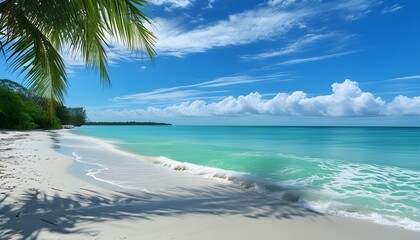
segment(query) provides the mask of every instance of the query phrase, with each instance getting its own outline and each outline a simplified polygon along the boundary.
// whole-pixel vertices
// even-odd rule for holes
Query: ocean
[[[70,130],[70,133],[101,139],[121,150],[131,153],[154,157],[152,163],[219,181],[225,181],[303,206],[326,213],[363,219],[394,226],[420,231],[420,128],[374,127],[267,127],[245,126],[85,126]],[[87,156],[83,151],[73,151],[73,156],[81,163],[90,164],[90,169],[86,170],[86,175],[108,183],[130,188],[137,186],[132,175],[139,171],[132,163],[124,169],[133,173],[112,176],[113,169],[128,163],[120,162],[103,162],[100,157]]]

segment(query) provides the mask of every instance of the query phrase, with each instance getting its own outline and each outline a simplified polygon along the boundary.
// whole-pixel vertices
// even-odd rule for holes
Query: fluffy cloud
[[[392,102],[389,103],[386,110],[386,114],[389,115],[420,115],[420,96],[411,98],[409,98],[405,96],[400,95],[400,96],[395,97]]]
[[[325,95],[310,97],[305,93],[301,91],[297,91],[290,94],[286,93],[279,93],[271,99],[264,99],[260,93],[251,93],[245,96],[240,96],[236,98],[231,96],[217,102],[212,102],[208,103],[202,100],[197,100],[190,102],[185,102],[163,108],[151,107],[144,109],[116,111],[110,110],[99,112],[92,112],[96,115],[103,115],[121,117],[149,117],[153,116],[162,117],[194,117],[227,116],[262,115],[279,116],[323,116],[332,117],[377,116],[388,115],[392,116],[411,115],[420,115],[420,97],[409,98],[405,96],[400,96],[396,97],[388,104],[380,98],[375,96],[371,93],[362,91],[356,82],[349,80],[343,81],[345,82],[332,84],[332,93],[329,95]]]
[[[251,93],[245,96],[239,96],[238,98],[230,97],[226,98],[219,102],[207,103],[203,101],[199,100],[189,103],[183,103],[179,105],[175,105],[162,109],[153,109],[154,114],[160,111],[161,115],[178,116],[221,116],[252,114],[278,115],[282,116],[287,115],[322,116],[367,116],[380,114],[386,103],[379,98],[375,98],[371,93],[362,92],[357,83],[347,80],[342,83],[334,83],[332,86],[333,93],[329,95],[313,97],[308,97],[306,93],[299,91],[293,92],[292,94],[282,93],[277,94],[274,98],[267,100],[263,99],[260,93]]]

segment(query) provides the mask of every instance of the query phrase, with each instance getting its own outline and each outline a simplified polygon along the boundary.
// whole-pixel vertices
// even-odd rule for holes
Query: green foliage
[[[19,129],[19,130],[40,128],[45,129],[54,129],[61,128],[61,124],[57,118],[53,118],[50,122],[46,111],[39,106],[29,101],[23,99],[16,93],[6,89],[0,88],[0,128],[13,129]]]
[[[5,128],[9,129],[14,128],[16,124],[19,124],[23,109],[23,102],[19,95],[9,90],[3,89],[0,88],[0,128]]]
[[[86,113],[84,109],[85,108],[80,107],[78,108],[68,108],[69,114],[69,124],[77,126],[80,126],[85,124],[87,119]]]
[[[34,121],[33,119],[28,113],[24,112],[20,112],[18,122],[12,127],[15,129],[21,130],[25,130],[34,129],[38,127],[38,126]]]
[[[48,118],[46,112],[41,108],[33,103],[27,102],[24,107],[25,111],[26,112],[32,117],[33,121],[37,123],[38,126],[37,127],[45,129],[51,127],[49,123]]]
[[[80,126],[85,124],[87,119],[86,112],[83,107],[71,108],[63,106],[60,106],[56,108],[56,112],[57,116],[60,120],[63,125],[71,125]]]
[[[145,49],[152,60],[154,53],[153,47],[156,39],[153,33],[146,28],[145,24],[151,24],[150,19],[140,9],[146,8],[146,0],[25,0],[1,0],[0,5],[0,51],[4,53],[12,71],[18,72],[23,75],[35,94],[42,98],[48,99],[48,113],[51,120],[54,113],[55,103],[62,103],[67,84],[66,66],[59,51],[70,52],[73,56],[77,56],[84,60],[87,67],[99,70],[100,78],[104,83],[109,84],[109,77],[107,71],[107,57],[106,50],[111,44],[111,39],[116,39],[136,54]]]
[[[57,118],[60,120],[63,125],[69,125],[70,114],[68,108],[65,106],[57,106],[55,110]]]

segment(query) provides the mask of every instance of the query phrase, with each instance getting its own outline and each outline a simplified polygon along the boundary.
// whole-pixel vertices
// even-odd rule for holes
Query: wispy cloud
[[[381,13],[383,14],[395,12],[403,8],[405,6],[401,5],[395,4],[389,7],[385,7],[382,11]]]
[[[285,47],[277,50],[267,51],[259,54],[253,55],[249,55],[241,56],[241,59],[246,60],[261,60],[263,59],[275,57],[282,56],[301,51],[307,46],[326,38],[330,36],[327,34],[308,34],[293,42],[289,44]]]
[[[376,6],[381,4],[381,2],[376,0],[343,0],[345,1],[340,1],[330,2],[329,5],[329,9],[331,10],[335,10],[342,11],[342,15],[344,19],[350,21],[354,21],[359,19],[369,14],[370,13],[372,8]]]
[[[265,81],[269,81],[280,80],[288,75],[284,73],[275,73],[275,74],[260,76],[255,76],[243,75],[233,76],[221,77],[214,80],[194,85],[197,86],[206,88],[213,87],[218,87],[242,84],[260,82]]]
[[[114,98],[114,100],[117,104],[117,106],[125,106],[133,104],[151,104],[155,105],[162,104],[171,104],[184,101],[188,101],[199,98],[213,98],[211,99],[220,98],[215,96],[215,94],[223,93],[228,92],[224,90],[216,91],[204,91],[192,89],[184,90],[176,90],[160,89],[153,91],[149,92],[141,93],[119,97]]]
[[[288,65],[304,63],[309,62],[319,61],[338,57],[352,54],[356,52],[357,51],[346,51],[344,52],[336,53],[327,55],[319,56],[304,58],[294,59],[286,61],[280,63],[280,65]]]
[[[316,34],[310,33],[312,29],[301,29],[317,17],[328,12],[336,12],[356,15],[365,14],[375,5],[373,0],[360,0],[338,1],[331,3],[315,3],[311,1],[279,0],[274,0],[260,5],[253,9],[229,15],[227,18],[216,20],[212,22],[204,22],[193,26],[181,20],[181,18],[173,19],[158,17],[153,27],[148,25],[148,29],[153,29],[155,35],[159,38],[156,47],[159,56],[169,55],[179,57],[183,57],[189,54],[205,52],[212,49],[249,44],[261,41],[273,41],[282,38],[290,38],[289,34],[294,30],[298,30],[303,33],[296,41],[289,44],[283,48],[266,51],[260,54],[243,56],[243,59],[259,59],[280,56],[301,51],[307,46],[329,37],[331,34],[320,31]],[[117,64],[121,61],[138,61],[146,59],[142,52],[132,53],[116,40],[110,39],[110,47],[107,52],[110,65]],[[152,0],[151,4],[160,5],[167,5],[172,7],[185,8],[193,4],[194,0]],[[70,72],[74,72],[74,68],[83,67],[84,63],[81,58],[63,54]],[[327,56],[323,56],[319,58],[297,59],[283,64],[290,64],[308,61],[314,61],[337,56],[344,53]],[[209,0],[210,5],[215,1]]]
[[[189,6],[191,6],[194,1],[195,0],[149,0],[150,3],[156,5],[168,5],[172,8],[185,8]]]
[[[416,79],[420,79],[420,75],[411,75],[413,76],[409,76],[399,77],[390,79],[388,79],[393,81],[398,80],[407,80]]]
[[[280,11],[275,8],[260,8],[230,15],[227,19],[199,26],[193,29],[188,29],[185,23],[171,19],[166,19],[158,18],[156,26],[157,27],[156,34],[159,39],[157,46],[158,53],[161,55],[169,55],[181,57],[191,53],[204,52],[211,49],[222,47],[240,45],[252,43],[261,40],[266,40],[286,33],[298,25],[306,17],[313,13],[309,10],[304,9],[287,12],[285,11]]]
[[[275,6],[286,7],[294,4],[299,1],[295,0],[269,0],[268,3],[268,5],[273,6]]]
[[[254,9],[232,14],[225,19],[194,26],[194,28],[190,28],[189,24],[179,19],[174,19],[158,18],[156,21],[156,29],[155,33],[158,37],[157,50],[160,55],[169,55],[178,57],[182,57],[192,53],[198,53],[205,52],[212,49],[231,46],[236,46],[254,43],[263,40],[270,41],[278,39],[282,37],[288,37],[289,33],[296,29],[306,28],[307,23],[309,23],[317,17],[328,12],[335,17],[345,15],[347,19],[355,20],[369,13],[371,8],[376,5],[374,0],[360,0],[338,1],[323,3],[315,3],[311,1],[304,1],[284,0],[282,1],[270,1],[255,8]],[[316,41],[318,37],[327,36],[322,33],[314,34],[308,33],[311,29],[307,29],[301,40],[291,44],[282,49],[267,52],[255,57],[267,57],[283,55],[296,51],[312,41]],[[283,6],[292,6],[286,8]]]
[[[168,88],[162,88],[147,92],[132,94],[113,98],[113,101],[117,103],[128,104],[139,104],[174,103],[193,99],[191,97],[196,97],[194,100],[198,97],[215,98],[221,98],[215,94],[225,93],[229,91],[225,89],[208,91],[208,89],[242,84],[246,84],[267,81],[278,81],[283,79],[287,81],[291,79],[284,79],[288,75],[284,73],[277,73],[268,75],[260,76],[241,75],[221,77],[213,80],[189,85],[185,85]]]
[[[406,80],[411,80],[420,79],[420,75],[413,75],[409,76],[406,76],[393,78],[384,80],[376,81],[370,81],[361,83],[362,85],[371,84],[381,83],[388,82],[394,82]]]

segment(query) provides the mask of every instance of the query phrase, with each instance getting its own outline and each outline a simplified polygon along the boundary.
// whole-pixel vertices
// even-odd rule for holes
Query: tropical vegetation
[[[71,125],[78,126],[85,125],[86,121],[87,121],[87,117],[85,109],[82,107],[74,107],[72,108],[64,106],[59,106],[56,110],[57,116],[60,120],[63,125]]]
[[[54,117],[56,105],[62,103],[68,84],[66,69],[66,64],[63,57],[63,53],[82,59],[88,68],[99,70],[101,81],[105,84],[109,84],[110,80],[107,70],[107,50],[112,44],[112,40],[117,41],[136,53],[145,50],[149,58],[153,59],[154,52],[153,48],[156,38],[152,32],[147,29],[146,25],[151,24],[149,17],[142,12],[147,6],[146,0],[17,0],[0,0],[0,50],[3,54],[11,70],[23,75],[26,82],[34,94],[47,101],[48,118],[52,121]]]
[[[61,105],[55,106],[56,117],[49,119],[47,111],[47,100],[32,95],[26,88],[15,82],[5,79],[0,79],[0,129],[16,129],[23,130],[39,128],[44,129],[56,129],[61,128],[62,125],[70,125],[79,126],[84,125],[87,119],[85,110],[81,107],[72,108]]]
[[[24,98],[17,93],[10,90],[4,88],[0,88],[0,128],[7,129],[17,129],[21,130],[30,129],[40,128],[47,129],[55,129],[61,127],[60,121],[55,117],[52,119],[48,119],[48,113],[38,105]]]

